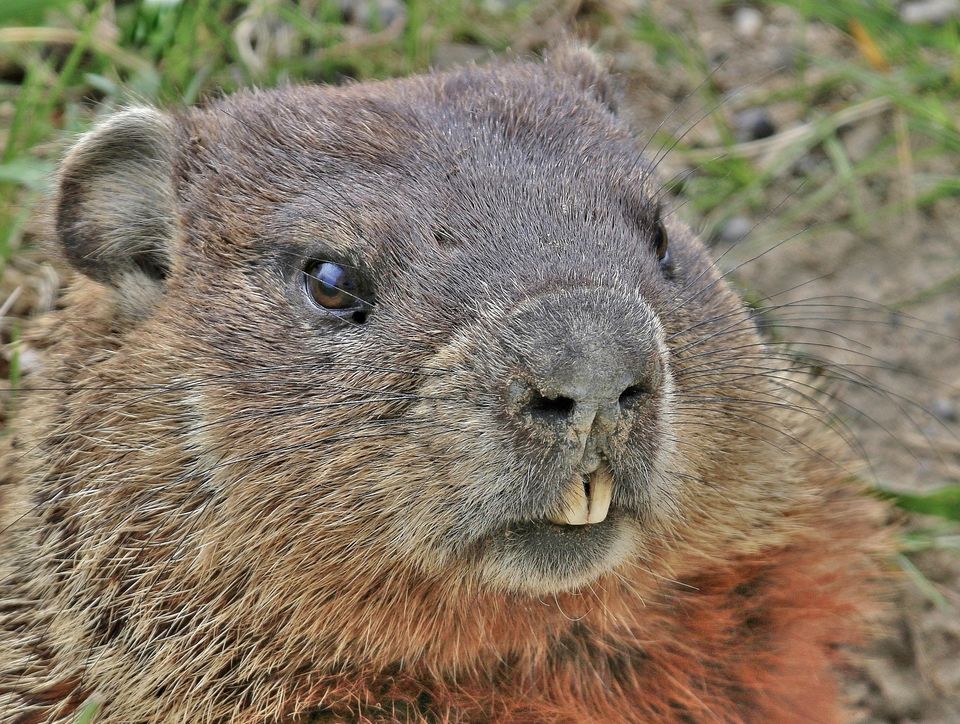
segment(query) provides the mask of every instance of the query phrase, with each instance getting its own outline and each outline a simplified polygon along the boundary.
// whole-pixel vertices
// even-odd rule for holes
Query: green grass
[[[864,52],[845,63],[812,56],[801,46],[794,64],[795,84],[764,91],[761,84],[751,95],[751,105],[767,105],[790,100],[812,106],[836,88],[854,89],[858,103],[885,97],[905,121],[905,130],[927,155],[960,154],[960,118],[957,114],[956,99],[960,97],[960,23],[954,22],[933,26],[910,26],[900,22],[893,0],[790,0],[761,3],[768,7],[784,5],[797,9],[806,21],[831,24],[844,33],[852,34],[859,23],[886,66],[878,69]],[[905,139],[893,139],[877,152],[883,155],[853,162],[846,157],[843,144],[837,142],[838,126],[826,119],[803,140],[782,146],[762,167],[745,161],[736,148],[713,83],[705,82],[698,89],[702,107],[715,109],[709,114],[723,142],[716,150],[718,157],[703,163],[704,156],[679,142],[676,155],[683,157],[685,152],[703,166],[686,191],[709,232],[734,215],[759,211],[766,204],[765,189],[792,169],[795,161],[815,146],[825,149],[833,165],[825,186],[814,179],[810,186],[822,189],[819,196],[805,195],[791,208],[809,216],[839,193],[848,196],[854,209],[859,209],[858,182],[898,163],[897,154]],[[698,82],[706,76],[711,66],[692,34],[663,26],[651,12],[635,21],[634,38],[655,48],[659,62],[683,65]],[[913,211],[925,209],[944,197],[960,195],[957,175],[941,179],[922,179],[924,186],[910,202]],[[881,223],[904,213],[902,205],[887,209]],[[856,213],[855,228],[865,230],[868,225],[862,212]],[[779,233],[795,219],[787,214],[774,232]],[[807,74],[814,65],[818,72],[815,82],[808,82]],[[660,143],[671,144],[674,139],[667,133],[661,133]]]
[[[98,702],[93,701],[84,705],[78,714],[75,719],[75,724],[92,724],[96,721],[96,717],[100,706]]]

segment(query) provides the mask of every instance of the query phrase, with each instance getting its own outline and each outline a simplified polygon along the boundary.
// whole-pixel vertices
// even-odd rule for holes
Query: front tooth
[[[584,525],[589,522],[588,515],[590,504],[586,494],[583,478],[581,475],[575,475],[569,484],[563,499],[560,510],[553,514],[548,516],[548,520],[559,525]]]
[[[601,465],[590,477],[590,492],[589,507],[587,523],[598,523],[604,520],[607,516],[612,497],[613,480],[610,471],[605,465]]]

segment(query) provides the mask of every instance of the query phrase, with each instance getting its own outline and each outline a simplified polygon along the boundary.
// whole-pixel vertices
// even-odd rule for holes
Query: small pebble
[[[931,412],[939,419],[946,422],[956,422],[958,419],[958,413],[957,406],[951,399],[945,398],[937,398],[933,400],[931,407]]]
[[[762,107],[746,109],[737,113],[734,117],[733,122],[735,136],[739,142],[751,141],[768,137],[776,133],[776,126],[768,111]]]
[[[483,3],[483,9],[490,14],[501,15],[509,11],[511,11],[521,4],[521,0],[485,0]]]
[[[721,228],[717,236],[718,241],[726,243],[735,243],[747,237],[753,229],[754,223],[751,219],[741,216],[736,216],[728,220]]]
[[[820,156],[816,156],[812,154],[807,154],[796,160],[791,168],[791,173],[797,177],[808,177],[816,175],[826,163],[825,159]]]
[[[369,28],[374,26],[373,18],[376,14],[376,23],[382,28],[389,26],[399,17],[406,16],[406,7],[398,0],[340,0],[340,6],[344,19],[348,22],[357,26]]]
[[[900,10],[900,17],[903,22],[914,25],[921,24],[938,24],[943,23],[955,17],[960,17],[960,0],[918,0],[918,1],[905,3]]]
[[[735,33],[740,37],[748,39],[756,37],[763,25],[763,16],[761,12],[755,8],[747,6],[741,6],[735,12],[733,18],[733,24]]]

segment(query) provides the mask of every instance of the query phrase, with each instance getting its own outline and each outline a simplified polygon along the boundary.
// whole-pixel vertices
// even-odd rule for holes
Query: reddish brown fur
[[[667,721],[836,721],[844,716],[837,675],[868,634],[887,542],[878,505],[859,495],[838,437],[810,412],[809,388],[761,346],[740,301],[720,282],[701,243],[672,215],[666,222],[686,303],[661,275],[645,244],[656,188],[629,132],[613,115],[610,84],[585,55],[571,50],[547,64],[504,65],[384,84],[246,95],[169,120],[152,111],[124,117],[69,155],[61,179],[59,239],[79,274],[45,330],[45,369],[30,381],[0,488],[0,717],[4,721],[68,721],[89,696],[101,701],[105,721],[275,721],[312,716],[334,720]],[[604,324],[614,338],[641,305],[656,312],[675,391],[608,451],[617,479],[622,528],[631,532],[626,557],[591,577],[559,577],[553,590],[524,590],[523,569],[499,570],[483,536],[467,546],[459,541],[512,514],[503,491],[522,497],[526,462],[548,471],[564,469],[503,430],[511,415],[485,385],[503,375],[512,309],[540,289],[580,290],[594,280],[570,324]],[[320,236],[379,272],[378,306],[362,331],[311,318],[285,279],[283,261]],[[506,302],[470,286],[497,273],[499,258],[522,261],[499,279]],[[120,133],[136,151],[103,165],[102,138]],[[157,209],[158,224],[141,224],[144,209]],[[502,175],[490,183],[479,170],[495,166]],[[636,455],[644,461],[659,468],[640,476]]]

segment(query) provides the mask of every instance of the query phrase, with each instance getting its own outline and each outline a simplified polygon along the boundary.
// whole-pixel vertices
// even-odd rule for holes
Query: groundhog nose
[[[603,449],[605,445],[585,446],[591,440],[600,444],[646,419],[645,410],[654,411],[647,403],[657,397],[665,372],[654,314],[643,303],[602,290],[573,290],[535,298],[506,320],[501,332],[506,363],[507,409],[522,428],[544,441],[546,437],[569,443],[555,453],[577,456],[579,472],[586,474],[595,470],[594,461],[580,458],[595,447]]]
[[[516,409],[530,425],[577,437],[597,432],[611,434],[621,423],[626,414],[654,395],[660,386],[661,368],[656,353],[645,353],[636,349],[626,350],[614,340],[592,339],[586,344],[571,344],[569,338],[553,349],[543,348],[524,359],[526,370],[510,382],[510,395]]]
[[[511,395],[517,402],[519,411],[528,419],[530,424],[563,434],[586,435],[596,431],[609,434],[616,430],[625,414],[653,395],[659,386],[660,368],[654,359],[613,362],[609,359],[597,359],[588,354],[570,356],[560,364],[527,379],[515,379],[511,386]],[[535,370],[543,365],[531,364],[528,369]]]

